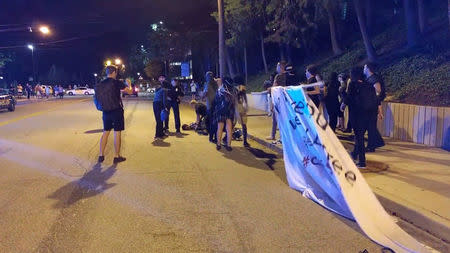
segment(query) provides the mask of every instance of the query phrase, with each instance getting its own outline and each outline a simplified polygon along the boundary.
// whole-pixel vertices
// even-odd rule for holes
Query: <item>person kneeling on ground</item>
[[[107,143],[109,135],[111,130],[114,129],[114,138],[115,156],[113,162],[116,164],[124,161],[127,159],[120,155],[121,147],[121,132],[125,129],[123,104],[120,95],[122,89],[126,88],[126,85],[122,82],[116,80],[119,69],[115,66],[106,66],[106,72],[107,78],[95,86],[95,93],[94,98],[96,102],[97,108],[103,112],[103,122],[104,130],[100,142],[100,154],[97,162],[102,163],[104,160],[104,153]]]
[[[203,124],[206,120],[207,116],[207,108],[204,104],[199,102],[196,100],[192,100],[190,103],[190,104],[193,108],[195,110],[196,116],[196,126],[195,130],[203,130]],[[205,125],[206,127],[206,122]]]

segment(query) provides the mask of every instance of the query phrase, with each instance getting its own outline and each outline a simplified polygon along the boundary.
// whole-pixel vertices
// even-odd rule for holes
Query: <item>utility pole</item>
[[[219,62],[220,72],[219,77],[223,80],[225,73],[225,56],[224,52],[225,48],[224,27],[224,7],[223,0],[218,0],[218,7],[219,27]]]

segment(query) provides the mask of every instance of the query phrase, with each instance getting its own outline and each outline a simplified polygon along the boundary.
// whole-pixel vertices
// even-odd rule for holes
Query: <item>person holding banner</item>
[[[280,61],[277,65],[277,73],[278,73],[275,77],[272,87],[282,86],[282,87],[286,86],[287,78],[286,69],[287,63],[284,61]],[[271,135],[266,139],[268,140],[272,140],[274,144],[276,144],[276,140],[277,120],[276,115],[272,110],[272,126]],[[273,111],[273,106],[272,109]]]
[[[320,86],[317,86],[313,87],[307,88],[307,93],[318,109],[320,105],[320,95],[321,93]],[[307,85],[308,84],[312,84],[318,82],[317,78],[318,74],[317,69],[315,65],[309,65],[306,70]]]

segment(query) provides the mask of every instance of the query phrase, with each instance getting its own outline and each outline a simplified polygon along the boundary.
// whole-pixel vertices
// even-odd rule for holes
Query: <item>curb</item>
[[[446,243],[450,243],[450,227],[436,221],[409,207],[396,202],[374,192],[377,198],[388,213],[399,218],[412,225],[446,242]],[[274,151],[283,157],[283,149],[275,145],[253,135],[249,133],[248,137],[254,141]]]

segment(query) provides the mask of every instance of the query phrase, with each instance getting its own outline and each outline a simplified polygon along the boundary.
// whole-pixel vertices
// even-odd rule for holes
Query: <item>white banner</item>
[[[290,187],[303,193],[304,196],[313,200],[328,209],[348,218],[355,220],[367,236],[379,244],[396,252],[432,252],[400,228],[383,208],[349,155],[329,126],[326,120],[309,98],[306,97],[302,87],[277,87],[272,89],[272,97],[278,121],[283,147],[285,166],[288,182]]]

